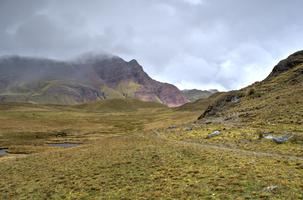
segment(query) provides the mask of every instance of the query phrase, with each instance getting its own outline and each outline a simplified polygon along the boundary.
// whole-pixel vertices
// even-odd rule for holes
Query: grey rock
[[[169,129],[174,129],[178,127],[176,125],[172,125],[167,128]]]
[[[268,192],[273,193],[277,192],[278,186],[274,185],[270,185],[272,186],[265,187],[263,190],[264,192]]]
[[[187,127],[183,130],[186,131],[192,131],[194,129],[191,127]]]
[[[262,138],[267,139],[268,139],[272,140],[273,138],[272,132],[263,132],[265,133],[260,133],[259,135],[259,139],[264,139]]]
[[[282,144],[288,141],[291,137],[292,136],[283,136],[281,137],[274,137],[273,136],[272,141],[278,144]]]
[[[221,132],[217,130],[215,131],[214,131],[206,137],[207,139],[220,135],[221,133]]]
[[[231,98],[231,102],[233,103],[237,103],[240,102],[240,98],[237,96],[235,96]]]
[[[278,144],[282,144],[286,142],[291,138],[292,138],[292,135],[286,135],[278,137],[276,137],[270,132],[268,133],[262,133],[259,135],[259,139],[264,139],[262,138],[266,139],[271,140],[276,143]]]

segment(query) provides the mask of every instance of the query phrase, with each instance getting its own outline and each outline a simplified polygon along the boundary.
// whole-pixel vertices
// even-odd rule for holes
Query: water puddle
[[[46,145],[53,147],[68,148],[75,147],[81,145],[78,143],[49,143]]]
[[[4,156],[4,155],[8,154],[7,151],[9,149],[0,149],[0,156]]]

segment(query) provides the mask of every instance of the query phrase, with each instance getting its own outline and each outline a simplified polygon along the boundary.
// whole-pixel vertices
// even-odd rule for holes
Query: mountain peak
[[[133,59],[129,61],[130,64],[135,65],[139,65],[138,61],[135,59]]]
[[[94,63],[98,61],[108,60],[117,59],[122,59],[117,56],[108,53],[102,52],[87,52],[82,54],[81,54],[77,56],[73,59],[72,60],[73,62],[78,63],[84,64],[89,63]]]
[[[287,58],[279,62],[274,68],[268,77],[269,78],[274,77],[286,71],[287,71],[292,68],[301,64],[303,64],[303,50],[301,50],[291,55]]]
[[[117,56],[102,54],[89,53],[70,61],[62,61],[25,57],[20,58],[19,56],[9,57],[5,60],[0,58],[0,101],[13,102],[31,102],[53,104],[76,104],[94,101],[102,99],[125,98],[132,98],[147,101],[152,101],[162,103],[172,107],[183,105],[187,101],[179,89],[172,85],[159,82],[151,78],[144,71],[142,66],[134,59],[128,62]]]

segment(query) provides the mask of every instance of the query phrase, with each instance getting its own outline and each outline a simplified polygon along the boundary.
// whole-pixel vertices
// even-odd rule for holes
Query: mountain
[[[206,99],[212,95],[213,94],[219,92],[219,91],[214,89],[210,90],[202,90],[192,89],[190,90],[182,90],[183,95],[191,102],[198,101],[196,100],[202,99]]]
[[[218,92],[214,93],[206,98],[202,98],[192,102],[190,102],[176,108],[175,109],[175,110],[180,111],[193,111],[200,112],[208,108],[208,106],[223,94],[225,94],[222,92]]]
[[[84,57],[73,61],[61,61],[48,59],[14,56],[0,57],[0,101],[5,102],[25,102],[49,104],[56,104],[71,105],[107,99],[123,99],[130,98],[161,103],[173,107],[179,106],[187,102],[187,100],[178,88],[173,85],[166,83],[162,83],[152,79],[144,71],[142,67],[135,59],[128,62],[117,56],[112,56],[103,55],[99,56]]]
[[[261,82],[257,82],[247,87],[240,90],[232,91],[221,94],[212,101],[204,111],[204,113],[198,118],[201,120],[208,120],[212,119],[235,122],[235,121],[259,124],[286,124],[299,125],[303,124],[303,51],[299,51],[291,55],[287,58],[279,62],[273,69],[269,76]]]

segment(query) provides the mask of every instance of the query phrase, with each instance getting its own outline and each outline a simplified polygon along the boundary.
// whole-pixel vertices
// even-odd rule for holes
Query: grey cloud
[[[29,0],[25,1],[13,0],[1,0],[0,3],[0,28],[1,30],[5,30],[8,28],[13,28],[19,24],[25,19],[34,15],[48,3],[44,0]]]
[[[215,87],[222,89],[233,89],[241,87],[263,78],[268,74],[275,63],[280,59],[297,50],[302,49],[303,43],[303,22],[300,15],[303,4],[300,0],[279,1],[273,0],[262,1],[226,0],[94,0],[87,1],[79,0],[29,0],[25,1],[9,0],[0,0],[0,54],[19,54],[65,58],[69,58],[87,51],[103,51],[118,55],[126,59],[136,58],[144,67],[148,73],[162,81],[171,82],[182,88],[194,87],[204,89]]]

